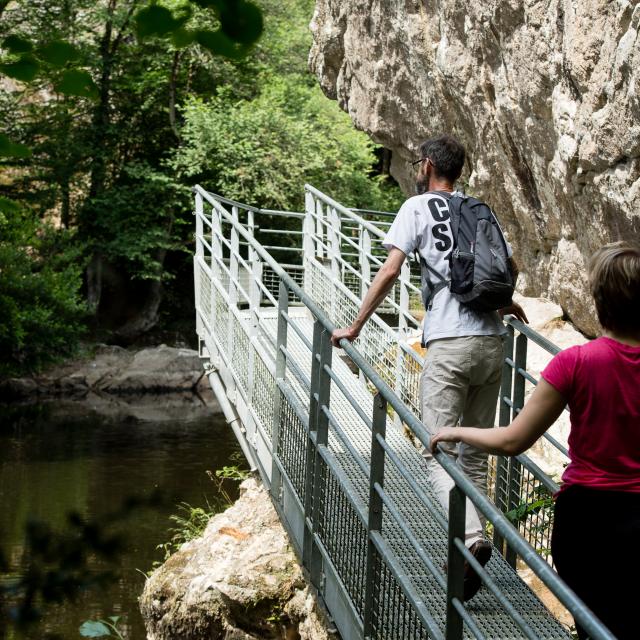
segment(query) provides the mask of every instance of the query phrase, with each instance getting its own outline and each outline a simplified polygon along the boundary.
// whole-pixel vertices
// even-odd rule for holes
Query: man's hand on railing
[[[525,312],[523,308],[517,303],[513,302],[510,306],[500,309],[498,312],[502,318],[506,315],[512,315],[518,320],[524,323],[528,324],[529,322]]]
[[[339,347],[340,339],[346,338],[349,342],[353,342],[359,335],[359,331],[358,331],[351,326],[343,329],[338,329],[334,330],[331,340],[333,347]]]

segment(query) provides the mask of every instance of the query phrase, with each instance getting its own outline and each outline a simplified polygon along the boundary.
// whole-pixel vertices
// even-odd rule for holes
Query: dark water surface
[[[126,522],[127,549],[116,564],[119,580],[105,591],[93,590],[83,593],[76,602],[47,608],[44,621],[23,638],[42,638],[49,632],[71,639],[80,637],[78,628],[85,619],[121,615],[125,618],[124,635],[130,640],[146,638],[137,602],[145,581],[141,572],[149,572],[154,561],[162,560],[162,553],[155,548],[171,538],[169,515],[178,512],[176,505],[180,500],[201,508],[215,500],[216,488],[205,472],[222,468],[239,449],[222,416],[205,410],[199,415],[190,412],[188,421],[143,422],[126,420],[102,419],[94,414],[75,410],[72,418],[53,416],[49,407],[38,405],[19,409],[0,406],[0,545],[15,568],[22,557],[25,524],[30,517],[64,528],[67,513],[74,510],[90,520],[118,510],[127,496],[148,496],[159,487],[168,497],[165,504],[154,509],[136,509]],[[234,495],[238,487],[234,484],[227,489]],[[102,567],[98,560],[92,560],[92,567]]]

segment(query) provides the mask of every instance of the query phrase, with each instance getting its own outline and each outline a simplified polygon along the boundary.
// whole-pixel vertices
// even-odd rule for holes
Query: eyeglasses
[[[410,164],[415,167],[418,164],[424,161],[430,161],[430,158],[426,157],[422,158],[421,158],[414,161],[411,161]]]

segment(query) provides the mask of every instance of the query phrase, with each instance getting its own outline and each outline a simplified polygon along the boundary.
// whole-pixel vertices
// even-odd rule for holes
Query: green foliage
[[[211,517],[215,515],[215,511],[207,504],[207,508],[195,507],[187,503],[183,502],[177,506],[179,512],[170,516],[170,520],[174,525],[169,530],[171,536],[168,542],[157,545],[156,549],[162,551],[163,555],[162,562],[167,560],[172,554],[179,550],[182,545],[201,535],[206,527]],[[154,562],[154,567],[159,566],[161,562]]]
[[[73,352],[83,331],[82,321],[85,310],[80,294],[81,280],[81,266],[78,262],[78,253],[74,246],[72,234],[56,231],[39,223],[25,211],[10,207],[0,219],[0,340],[0,376],[16,374],[24,370],[34,370],[47,363]]]
[[[518,506],[505,514],[508,519],[515,525],[520,523],[526,521],[529,516],[550,511],[553,509],[554,503],[553,497],[543,485],[537,484],[532,490],[526,501],[521,502]],[[549,527],[549,522],[546,522],[546,526]]]
[[[54,87],[57,92],[72,96],[96,98],[98,94],[98,90],[91,77],[88,72],[81,70],[71,69],[63,72],[59,80],[55,83]]]
[[[192,3],[185,1],[171,3],[171,8],[154,2],[138,11],[135,17],[136,35],[141,39],[153,37],[170,37],[173,44],[179,48],[188,46],[196,42],[214,54],[237,60],[242,58],[250,51],[250,47],[260,38],[263,30],[263,19],[261,10],[254,4],[246,0],[196,0]],[[198,21],[194,21],[188,26],[197,6],[213,10],[218,20],[219,28],[214,31],[200,28]]]
[[[191,184],[200,180],[209,190],[265,207],[301,208],[304,183],[309,181],[348,205],[395,210],[401,194],[389,179],[375,174],[379,149],[362,133],[354,130],[346,114],[322,94],[306,66],[311,39],[308,24],[313,12],[313,0],[119,0],[115,3],[74,0],[54,4],[47,0],[14,0],[1,13],[4,37],[0,51],[0,66],[32,81],[15,83],[0,95],[0,217],[25,209],[64,228],[66,259],[79,270],[69,275],[67,290],[78,291],[79,271],[86,269],[85,290],[98,330],[116,332],[125,324],[148,327],[158,316],[172,322],[180,309],[189,314],[192,269],[185,250],[191,250]],[[39,239],[18,242],[12,274],[38,272],[39,282],[54,284],[40,258]],[[152,309],[165,290],[157,282],[177,278],[181,303]],[[60,322],[60,329],[75,334],[76,322]],[[28,290],[34,291],[34,276],[24,279]],[[37,366],[28,357],[16,362]],[[60,298],[61,284],[50,297]],[[49,351],[68,351],[54,344]],[[146,314],[150,322],[134,322]],[[14,330],[1,327],[4,336]]]
[[[18,158],[23,158],[28,157],[31,153],[28,147],[23,144],[12,142],[6,134],[0,133],[0,156]]]
[[[202,535],[209,521],[214,515],[223,511],[232,505],[233,501],[225,486],[225,481],[241,482],[249,477],[249,472],[241,466],[243,462],[241,454],[233,454],[230,460],[236,464],[226,466],[212,473],[208,470],[207,474],[215,486],[214,496],[216,496],[212,504],[207,501],[206,508],[195,507],[185,502],[178,504],[178,513],[169,517],[174,524],[169,530],[171,536],[169,541],[158,545],[157,549],[163,551],[163,561],[165,561],[185,543]],[[161,562],[156,562],[153,567],[158,566]]]
[[[10,35],[3,40],[2,47],[12,54],[21,54],[30,52],[33,48],[32,43],[26,39],[16,35]]]
[[[93,198],[83,214],[88,218],[85,228],[85,241],[87,248],[91,248],[94,239],[98,240],[95,245],[111,263],[123,266],[132,278],[155,279],[162,277],[162,264],[159,258],[160,252],[178,248],[174,226],[185,223],[175,216],[189,208],[190,192],[165,172],[157,170],[145,163],[133,163],[124,167],[118,180],[98,197]]]
[[[221,90],[209,102],[194,98],[185,105],[183,112],[185,122],[182,133],[184,144],[177,154],[174,165],[181,175],[209,185],[227,197],[267,208],[298,208],[303,206],[303,184],[308,182],[351,206],[384,209],[396,206],[400,193],[382,180],[369,179],[369,174],[375,161],[374,144],[363,134],[354,129],[347,115],[335,109],[335,105],[327,101],[317,87],[309,87],[294,80],[273,78],[253,100],[234,101],[226,90]]]
[[[528,531],[537,535],[542,539],[547,539],[552,522],[552,516],[554,505],[553,497],[548,491],[544,485],[538,484],[531,491],[524,501],[519,504],[513,509],[505,513],[505,515],[515,527],[526,522]],[[551,553],[551,548],[538,548],[538,550],[545,557]]]
[[[65,41],[58,40],[51,41],[41,46],[38,50],[38,55],[54,67],[64,67],[67,63],[80,60],[80,52],[76,47]]]
[[[88,620],[83,623],[79,628],[79,632],[82,637],[88,637],[92,638],[107,637],[117,638],[121,640],[125,639],[118,627],[121,617],[119,616],[110,616],[108,619]]]

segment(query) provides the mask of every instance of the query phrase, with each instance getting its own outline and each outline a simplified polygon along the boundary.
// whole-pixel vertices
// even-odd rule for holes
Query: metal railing
[[[342,281],[341,237],[335,226],[340,216],[379,238],[362,218],[309,187],[303,239],[304,288],[255,239],[255,221],[262,211],[213,196],[196,186],[196,254],[194,258],[197,320],[202,356],[210,361],[212,375],[220,375],[228,397],[232,398],[254,463],[260,470],[305,567],[345,638],[431,638],[495,637],[496,628],[508,629],[504,637],[570,637],[543,609],[541,604],[503,560],[494,557],[486,568],[480,567],[464,545],[465,499],[470,499],[492,524],[496,541],[506,545],[507,555],[519,556],[595,639],[613,638],[487,496],[483,495],[444,453],[435,457],[455,481],[448,514],[443,513],[430,491],[418,452],[387,418],[390,411],[427,447],[430,439],[412,404],[404,401],[421,360],[378,315],[370,319],[371,333],[356,348],[344,340],[342,347],[375,394],[375,398],[333,353],[330,341],[334,319],[345,320],[343,306],[356,306],[359,299]],[[507,358],[511,376],[505,374],[502,403],[519,410],[522,379],[527,380],[521,336],[535,339],[513,319],[509,325],[519,331],[515,357]],[[486,587],[470,604],[462,602],[463,566],[466,560],[476,569]],[[495,490],[511,496],[517,474],[508,465],[499,464]],[[278,280],[277,298],[261,278],[267,266]],[[359,261],[374,255],[365,243],[360,243]],[[409,323],[405,295],[397,314]],[[241,271],[252,274],[247,285],[243,285]],[[379,355],[390,354],[382,368]],[[400,284],[410,290],[408,277]],[[517,462],[530,469],[525,458]],[[327,211],[333,224],[326,224]]]

